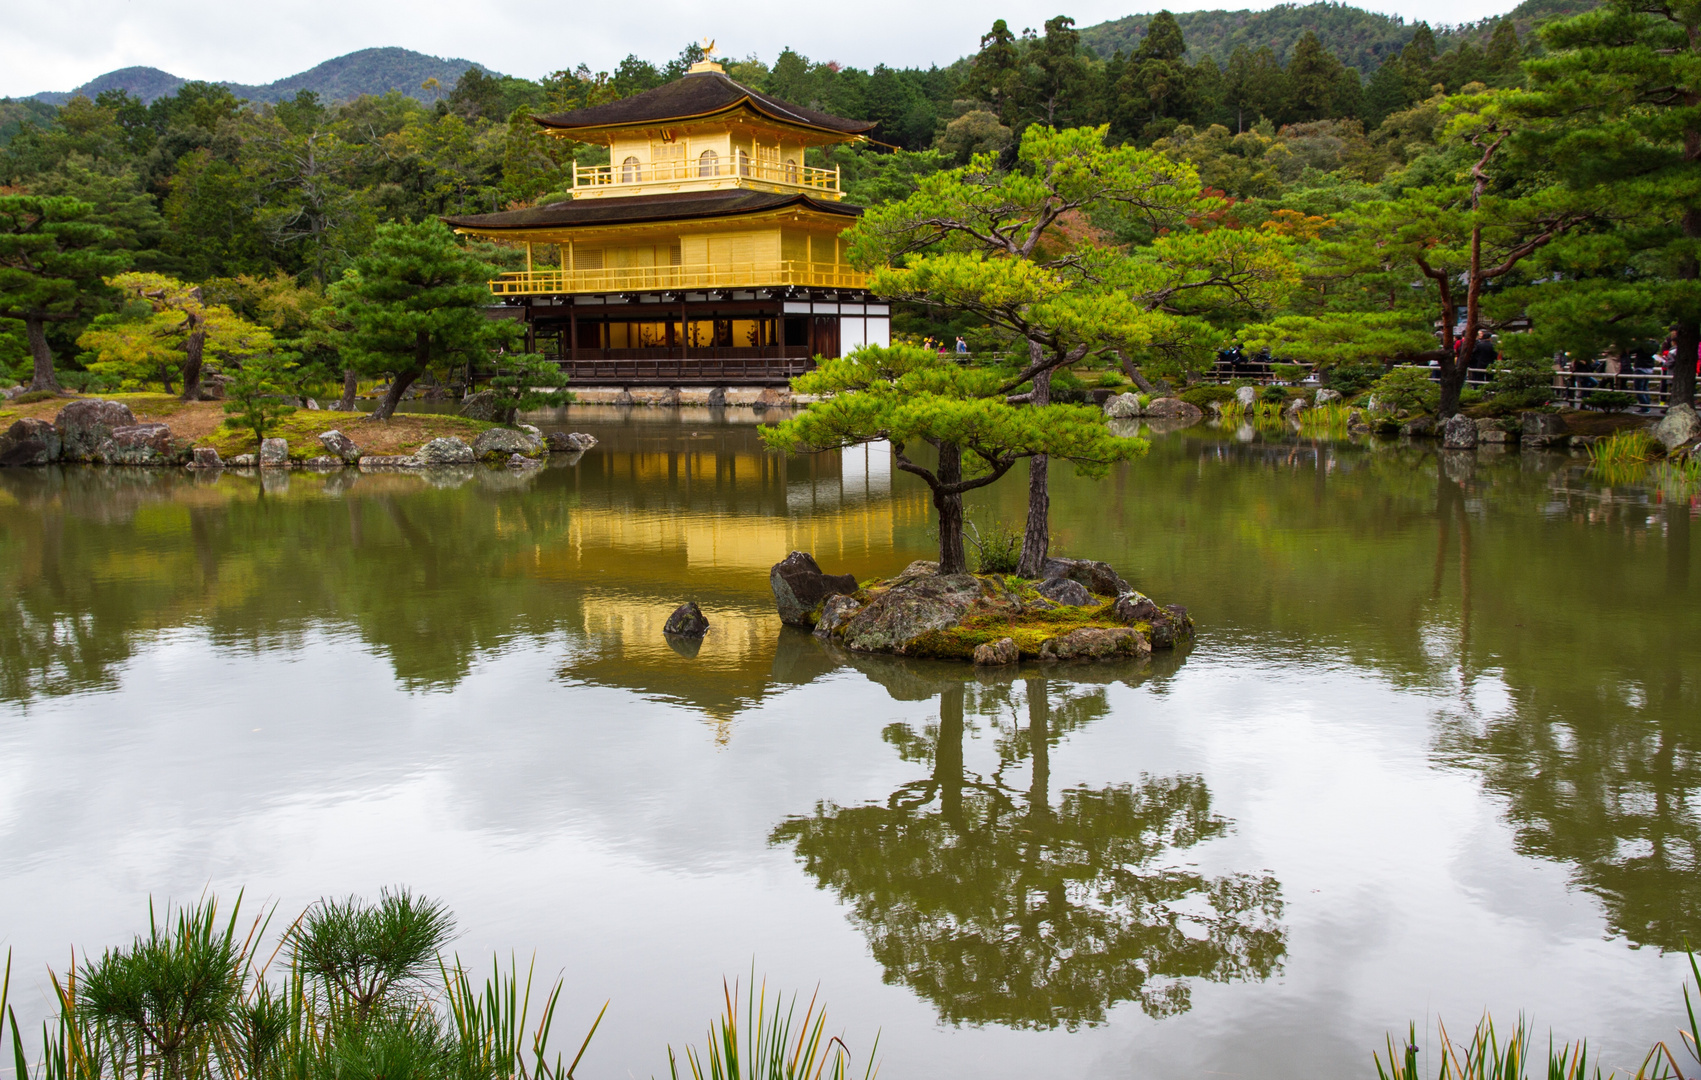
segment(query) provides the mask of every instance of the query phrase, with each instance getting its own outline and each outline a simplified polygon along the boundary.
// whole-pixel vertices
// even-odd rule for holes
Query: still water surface
[[[665,1043],[700,1042],[727,974],[813,991],[860,1054],[879,1030],[885,1076],[1365,1076],[1387,1030],[1526,1013],[1622,1070],[1677,1025],[1683,939],[1701,939],[1700,793],[1696,501],[1592,481],[1572,459],[1538,454],[1440,458],[1432,448],[1245,441],[1202,429],[1155,438],[1151,455],[1094,484],[1063,474],[1054,486],[1054,537],[1064,553],[1113,561],[1143,592],[1191,607],[1202,630],[1193,650],[1140,667],[1038,668],[978,678],[963,668],[829,654],[773,616],[766,571],[793,548],[864,578],[931,554],[926,492],[877,451],[784,461],[764,455],[746,415],[575,410],[556,424],[597,434],[597,449],[532,474],[214,476],[92,469],[0,471],[0,947],[15,950],[25,1021],[46,1011],[44,966],[128,939],[154,899],[192,900],[206,889],[295,912],[318,897],[402,883],[446,900],[459,915],[464,959],[513,949],[566,978],[563,1020],[579,1031],[613,999],[580,1075],[642,1078],[665,1068]],[[689,597],[715,624],[696,656],[676,652],[659,634],[667,613]],[[971,518],[1017,520],[1024,486],[1013,479],[982,495]]]

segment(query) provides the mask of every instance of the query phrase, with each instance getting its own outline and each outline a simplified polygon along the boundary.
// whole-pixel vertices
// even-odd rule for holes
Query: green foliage
[[[306,977],[318,981],[333,1009],[349,1008],[357,1021],[363,1021],[386,1002],[408,1008],[454,931],[454,919],[442,904],[401,889],[383,891],[377,904],[370,904],[357,897],[323,899],[307,912],[291,943],[293,961]]]
[[[485,364],[496,350],[512,345],[522,333],[516,323],[486,319],[481,309],[490,297],[487,284],[496,269],[467,252],[441,222],[431,221],[415,225],[381,225],[371,249],[357,260],[330,291],[339,319],[348,328],[338,339],[345,362],[364,373],[391,376],[391,390],[377,413],[380,419],[390,416],[406,387],[432,367]]]
[[[1633,407],[1637,402],[1636,395],[1627,391],[1598,389],[1589,391],[1584,397],[1583,402],[1586,407],[1609,411],[1621,411]]]
[[[41,401],[50,400],[60,396],[56,391],[45,390],[41,391],[28,391],[11,399],[11,403],[18,405],[33,404]]]
[[[1380,410],[1398,416],[1430,411],[1434,409],[1440,397],[1440,389],[1424,369],[1409,367],[1396,367],[1376,381],[1370,388]]]
[[[137,937],[129,948],[110,949],[85,969],[75,1001],[79,1019],[101,1034],[114,1055],[110,1064],[117,1076],[153,1076],[169,1080],[181,1080],[200,1073],[237,1024],[252,938],[237,937],[240,897],[226,920],[219,920],[216,899],[179,911],[174,924],[168,908],[164,925],[156,920],[150,903],[148,935]]]
[[[567,390],[568,377],[559,364],[536,354],[504,353],[493,360],[486,386],[494,392],[495,414],[503,419],[503,423],[513,423],[516,412],[567,405],[574,398]]]
[[[290,372],[297,366],[289,356],[274,353],[250,358],[232,372],[225,385],[227,426],[251,432],[256,443],[263,442],[282,419],[294,413],[297,407],[285,399]]]
[[[1235,399],[1235,387],[1227,385],[1206,384],[1189,388],[1178,395],[1181,400],[1203,409],[1216,402],[1227,402]]]
[[[33,333],[43,333],[45,323],[78,320],[110,304],[112,295],[103,279],[123,268],[130,259],[124,252],[112,250],[113,230],[92,221],[96,207],[71,197],[0,194],[0,318],[19,320]],[[38,375],[36,389],[50,389],[56,385],[51,369]]]
[[[1352,397],[1370,386],[1382,375],[1383,371],[1380,365],[1357,361],[1344,360],[1322,369],[1322,377],[1327,386],[1338,391],[1347,397]]]
[[[1023,539],[1023,532],[1002,521],[997,521],[988,526],[984,534],[973,521],[967,524],[966,539],[974,547],[976,555],[976,572],[984,574],[1010,574],[1016,571],[1020,556]]]
[[[1546,404],[1553,392],[1553,369],[1551,363],[1541,358],[1504,356],[1491,368],[1491,377],[1487,390],[1496,403],[1511,408],[1533,408]]]

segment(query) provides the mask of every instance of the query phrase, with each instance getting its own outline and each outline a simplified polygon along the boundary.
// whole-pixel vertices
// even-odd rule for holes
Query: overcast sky
[[[1003,17],[1019,30],[1065,10],[1083,26],[1163,6],[1126,0],[879,0],[833,4],[746,0],[715,4],[670,0],[615,0],[484,4],[438,0],[295,0],[287,4],[209,3],[204,0],[0,0],[0,95],[22,96],[46,90],[69,90],[104,72],[131,65],[154,66],[186,78],[265,84],[358,48],[395,45],[445,57],[462,57],[506,73],[534,78],[582,62],[606,70],[630,52],[655,61],[672,57],[689,40],[713,36],[722,52],[741,57],[753,52],[768,60],[787,44],[816,59],[867,67],[879,62],[900,66],[946,63],[973,50],[992,18]],[[1434,23],[1462,22],[1505,12],[1516,0],[1373,0],[1361,6]],[[1227,4],[1182,2],[1171,10],[1194,10]]]

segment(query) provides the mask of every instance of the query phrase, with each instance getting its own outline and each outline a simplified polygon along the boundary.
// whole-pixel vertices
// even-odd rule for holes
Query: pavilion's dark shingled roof
[[[686,76],[616,102],[568,112],[534,117],[539,124],[556,129],[576,129],[663,122],[723,112],[747,100],[754,109],[780,121],[851,135],[861,134],[873,129],[875,123],[842,119],[785,102],[740,85],[722,73],[704,72]]]
[[[860,216],[863,208],[843,203],[819,200],[805,194],[776,193],[739,188],[702,192],[568,200],[534,208],[443,218],[450,226],[488,230],[632,224],[736,215],[781,209],[790,206],[849,217]]]

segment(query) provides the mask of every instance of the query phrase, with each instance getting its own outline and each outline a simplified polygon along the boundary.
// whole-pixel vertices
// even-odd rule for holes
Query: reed
[[[1618,432],[1593,444],[1590,448],[1591,463],[1596,469],[1633,464],[1644,464],[1653,457],[1655,442],[1646,433],[1639,430],[1627,430]]]
[[[1248,421],[1248,411],[1244,405],[1237,400],[1229,400],[1220,403],[1219,418],[1224,425],[1237,426]]]
[[[736,983],[730,986],[723,980],[725,1007],[722,1016],[709,1027],[707,1049],[700,1055],[693,1046],[685,1049],[685,1061],[691,1080],[845,1080],[850,1075],[851,1053],[841,1037],[825,1035],[825,1011],[818,1011],[813,996],[800,1020],[795,1016],[796,994],[788,1004],[778,992],[770,1004],[765,979],[759,992],[752,972],[741,1029]],[[877,1054],[879,1039],[876,1035],[864,1073],[864,1080],[871,1080],[878,1072]],[[671,1045],[667,1048],[671,1080],[681,1080],[680,1063]]]
[[[1344,437],[1347,433],[1348,418],[1351,410],[1343,404],[1336,402],[1326,404],[1302,411],[1298,419],[1300,430],[1303,434],[1316,437]]]

